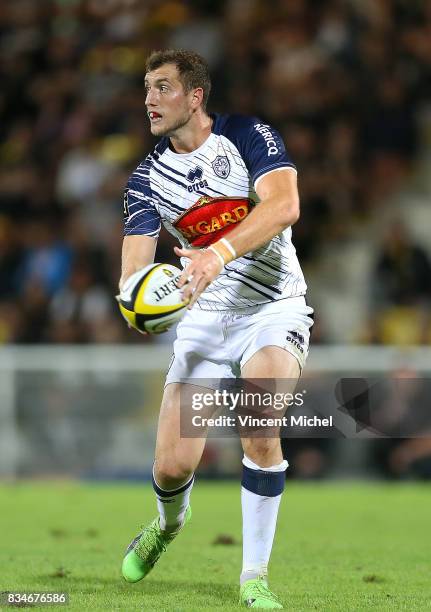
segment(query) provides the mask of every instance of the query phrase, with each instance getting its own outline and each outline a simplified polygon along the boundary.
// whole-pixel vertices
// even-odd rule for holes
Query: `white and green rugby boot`
[[[161,531],[158,516],[151,524],[144,528],[142,532],[136,537],[133,540],[128,547],[122,565],[122,574],[125,580],[130,583],[134,583],[139,581],[145,577],[151,570],[160,557],[162,553],[166,551],[167,547],[175,538],[182,529],[184,525],[189,522],[192,515],[190,505],[186,512],[184,522],[180,527],[173,531]]]
[[[264,577],[258,577],[258,578],[245,581],[241,586],[240,591],[240,601],[239,603],[246,607],[256,609],[265,609],[270,610],[279,609],[283,609],[283,606],[276,595],[269,589],[267,581]]]

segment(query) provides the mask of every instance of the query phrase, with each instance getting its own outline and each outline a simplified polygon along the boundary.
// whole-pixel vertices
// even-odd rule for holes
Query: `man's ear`
[[[195,109],[199,107],[202,103],[203,99],[203,90],[202,88],[198,88],[194,90],[193,90],[191,99],[193,108]]]

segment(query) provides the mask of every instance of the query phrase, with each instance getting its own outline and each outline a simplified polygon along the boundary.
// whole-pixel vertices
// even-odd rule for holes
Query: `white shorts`
[[[241,369],[245,364],[257,351],[266,346],[277,346],[283,348],[296,357],[302,371],[308,354],[310,331],[313,321],[311,317],[313,309],[307,305],[304,297],[300,296],[276,301],[266,304],[228,312],[204,311],[196,308],[188,311],[177,326],[177,338],[174,343],[174,353],[167,374],[165,385],[175,382],[181,382],[185,379],[210,379],[235,378],[241,376]]]

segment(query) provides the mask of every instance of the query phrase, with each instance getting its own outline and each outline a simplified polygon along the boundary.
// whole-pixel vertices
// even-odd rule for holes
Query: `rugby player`
[[[190,309],[178,325],[173,358],[168,373],[160,412],[153,473],[153,483],[159,516],[129,544],[121,571],[128,582],[137,582],[146,576],[166,548],[191,518],[190,497],[196,469],[203,453],[205,439],[180,437],[180,396],[182,380],[192,378],[298,379],[307,357],[312,310],[305,302],[306,284],[291,241],[291,227],[300,217],[296,170],[277,131],[257,118],[237,115],[207,114],[206,107],[211,85],[207,63],[198,55],[189,51],[166,50],[152,53],[146,64],[146,105],[152,134],[162,139],[131,176],[126,187],[124,201],[125,227],[120,288],[130,275],[153,262],[161,223],[179,240],[181,247],[174,247],[185,268],[179,282],[185,298],[190,299]],[[268,586],[268,566],[288,462],[283,459],[279,437],[242,437],[243,455],[241,496],[243,523],[243,565],[240,577],[240,602],[248,608],[282,609],[282,604]],[[205,219],[205,206],[200,221],[186,226],[179,221],[197,201],[207,195],[207,201],[227,195],[240,198],[214,222],[214,210],[211,219]],[[211,242],[211,232],[220,236],[219,229],[230,224],[228,233]],[[207,248],[198,248],[204,239]]]

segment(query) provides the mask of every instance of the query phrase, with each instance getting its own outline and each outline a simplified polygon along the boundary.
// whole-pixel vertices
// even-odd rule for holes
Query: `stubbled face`
[[[177,67],[173,64],[165,64],[155,70],[147,73],[145,79],[145,84],[147,93],[145,102],[151,126],[151,133],[156,136],[171,136],[180,128],[187,124],[192,115],[192,110],[191,101],[193,97],[193,92],[185,93],[183,86],[179,78]]]

